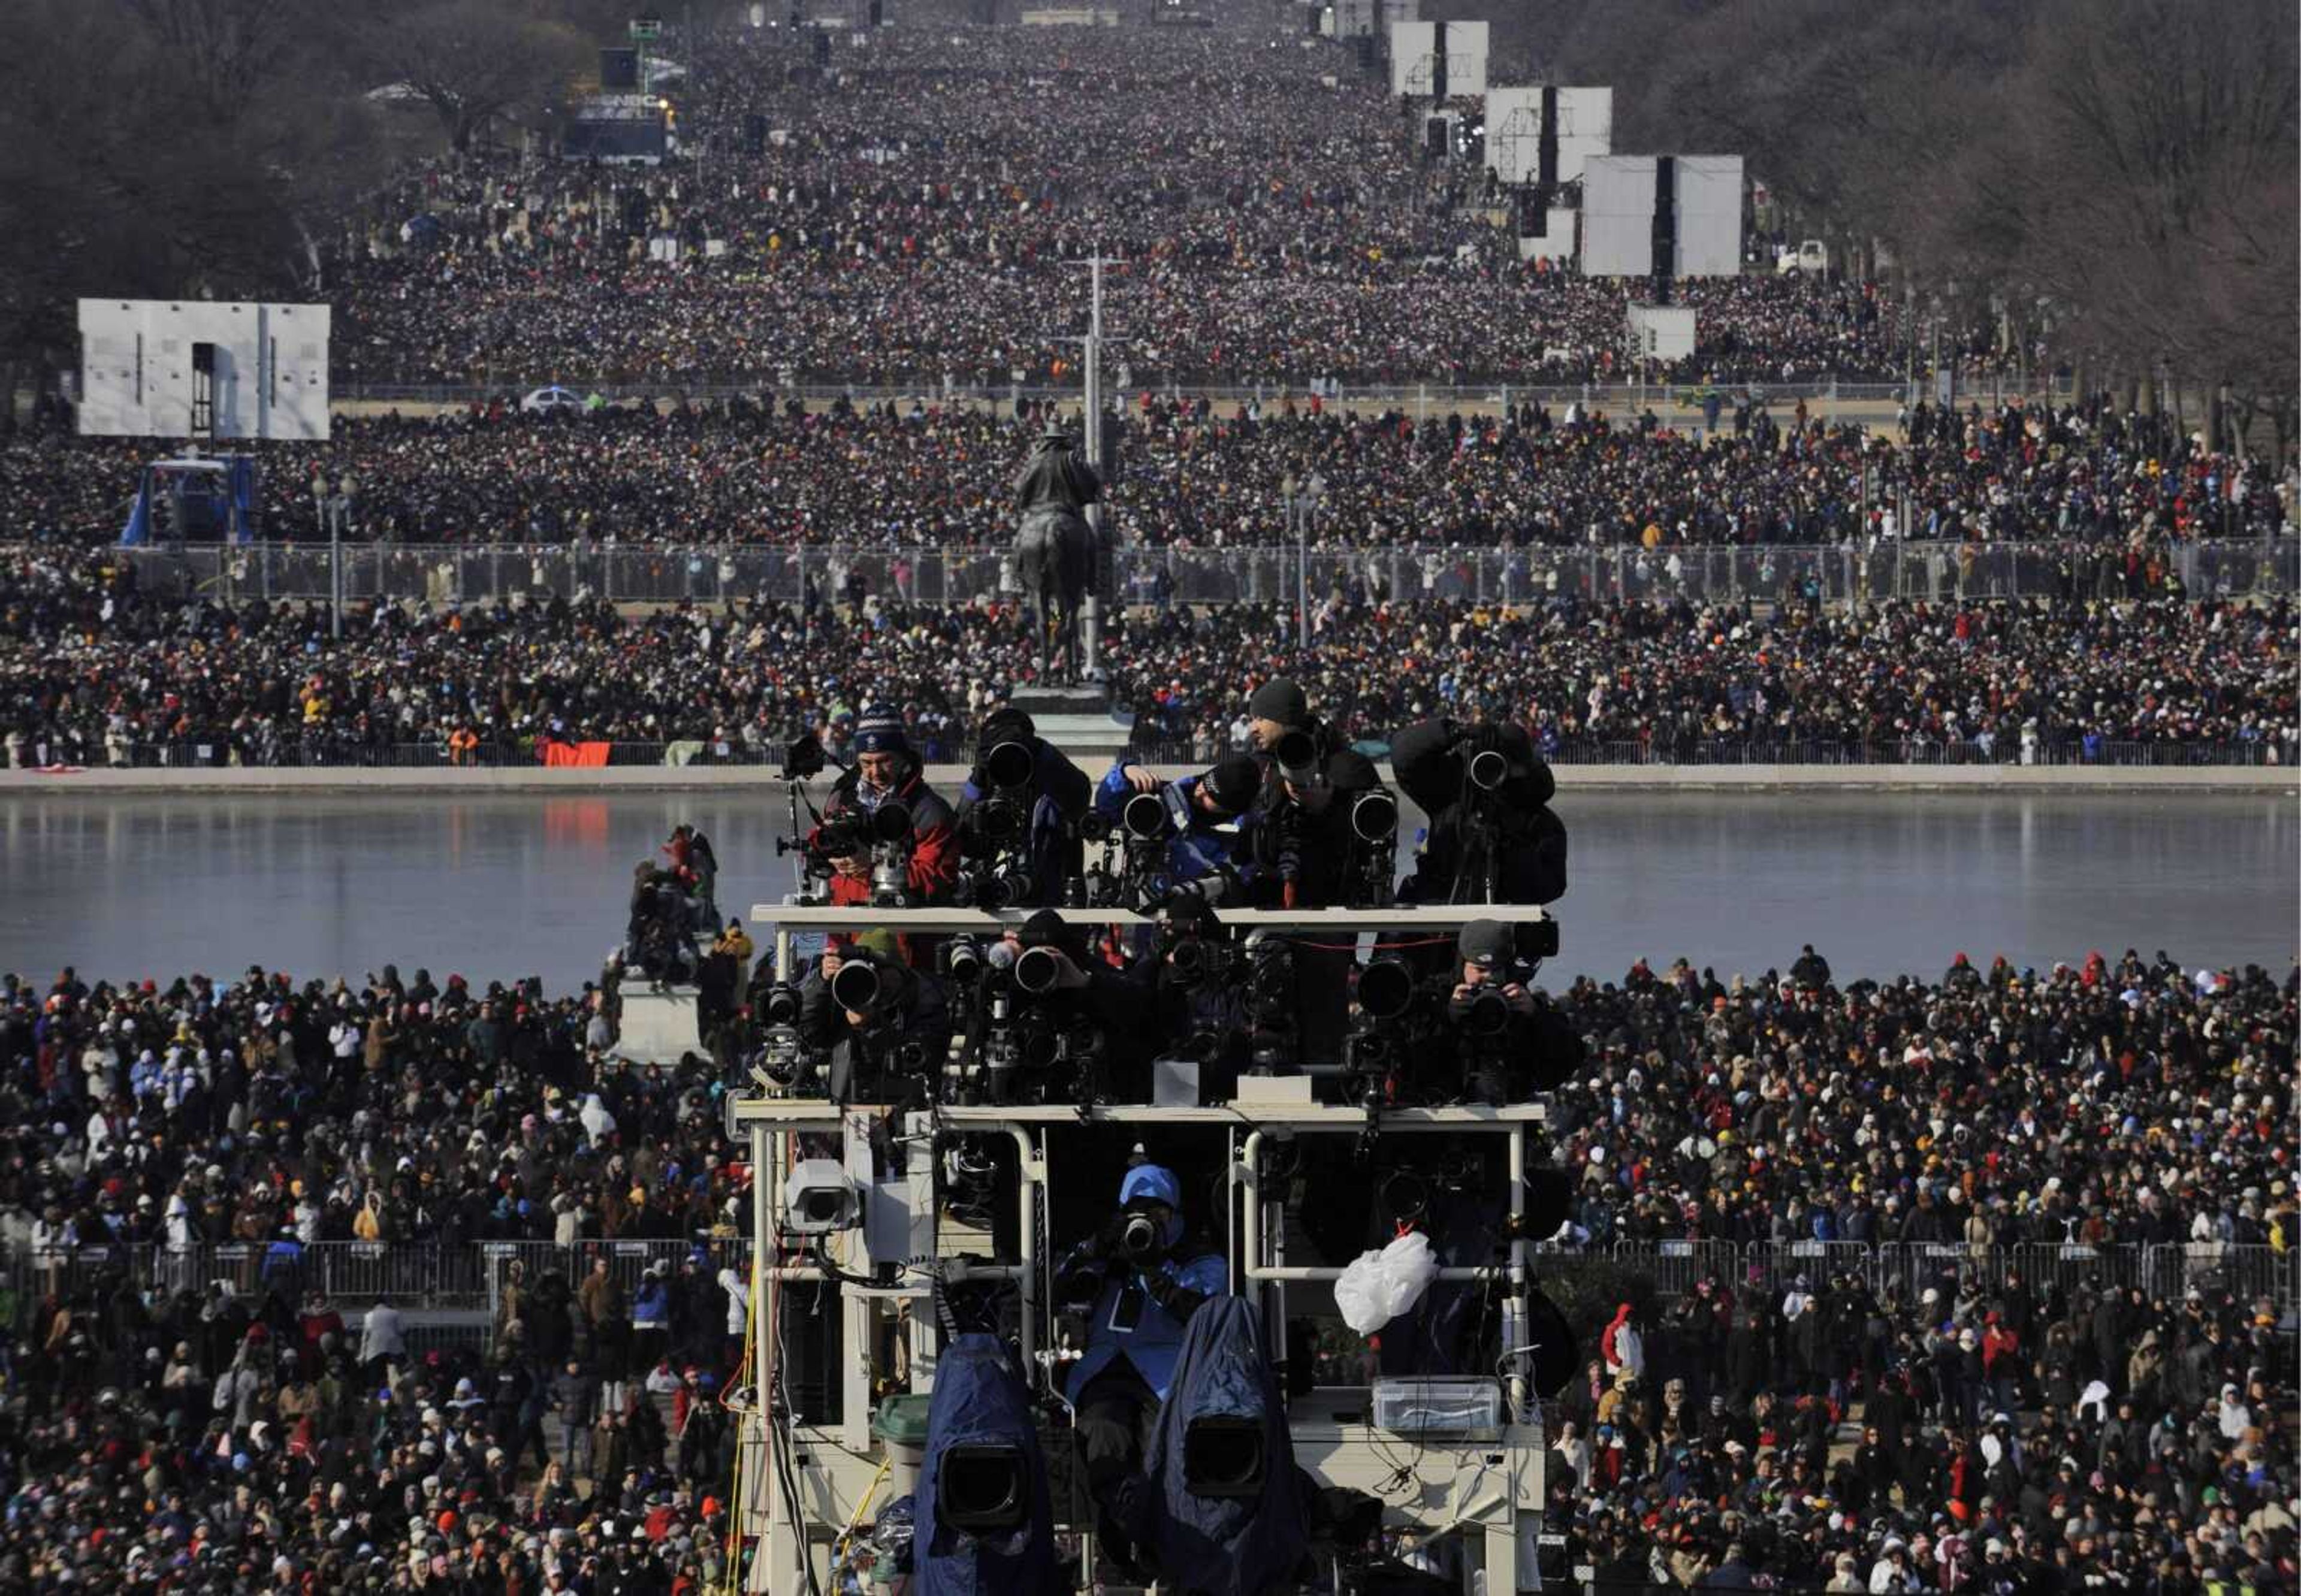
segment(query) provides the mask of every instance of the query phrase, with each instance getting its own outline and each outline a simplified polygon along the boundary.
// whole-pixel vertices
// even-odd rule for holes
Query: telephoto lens
[[[1299,788],[1318,785],[1322,774],[1315,741],[1308,732],[1297,730],[1289,731],[1281,736],[1274,747],[1273,755],[1284,780]]]
[[[1026,744],[1014,740],[995,744],[983,754],[982,764],[983,773],[988,785],[998,790],[1015,790],[1027,785],[1032,778],[1035,764],[1032,751]]]
[[[975,885],[977,907],[986,909],[996,910],[1014,907],[1026,903],[1033,892],[1035,884],[1028,873],[1018,868],[1010,867],[983,875]]]
[[[866,1012],[879,1000],[883,984],[880,972],[868,962],[844,962],[831,979],[831,990],[835,1000],[845,1009],[858,1013]]]
[[[887,843],[901,842],[909,840],[913,831],[911,816],[908,807],[899,802],[891,799],[881,804],[871,815],[870,823],[872,832],[876,840]]]
[[[1135,1214],[1127,1216],[1122,1229],[1120,1241],[1122,1249],[1130,1257],[1138,1259],[1148,1258],[1158,1250],[1159,1243],[1159,1227],[1148,1215]]]
[[[1412,1001],[1416,982],[1410,969],[1401,960],[1386,958],[1372,961],[1359,973],[1357,996],[1361,1010],[1371,1018],[1388,1021],[1405,1014]]]
[[[1354,832],[1361,841],[1371,843],[1384,842],[1393,837],[1396,830],[1397,808],[1394,798],[1386,791],[1377,790],[1364,793],[1353,804],[1351,813],[1351,823]]]
[[[1139,840],[1152,840],[1165,837],[1168,828],[1168,817],[1163,799],[1158,793],[1135,793],[1127,799],[1122,810],[1122,823],[1128,835]]]
[[[1061,957],[1052,948],[1042,947],[1025,948],[1015,962],[1014,977],[1017,988],[1035,997],[1053,990],[1060,976]]]
[[[1472,996],[1461,1012],[1459,1026],[1463,1034],[1481,1038],[1490,1038],[1501,1035],[1508,1028],[1510,1014],[1509,1003],[1498,991],[1482,990]]]
[[[1483,791],[1494,791],[1502,785],[1508,775],[1508,762],[1502,753],[1487,748],[1472,755],[1467,767],[1468,779],[1472,786]]]
[[[762,1018],[766,1024],[772,1025],[791,1025],[798,1022],[800,1007],[799,994],[795,988],[786,983],[778,983],[769,989],[764,1002]]]
[[[972,984],[983,968],[983,956],[980,944],[972,937],[959,934],[946,944],[941,955],[945,973],[953,982],[963,985]]]

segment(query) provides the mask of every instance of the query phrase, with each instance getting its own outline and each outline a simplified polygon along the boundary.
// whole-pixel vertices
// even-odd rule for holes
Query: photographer
[[[899,803],[910,817],[904,884],[915,906],[947,902],[956,877],[958,862],[954,819],[949,806],[925,781],[904,731],[903,715],[891,706],[881,702],[865,709],[855,737],[855,765],[834,782],[818,825],[808,838],[809,849],[826,861],[833,872],[827,894],[833,904],[866,905],[873,898],[872,863],[865,823],[888,802]]]
[[[1262,772],[1251,756],[1235,752],[1224,755],[1204,773],[1164,782],[1144,766],[1117,759],[1095,791],[1094,808],[1141,847],[1162,836],[1164,846],[1135,884],[1145,902],[1163,898],[1186,883],[1208,882],[1205,896],[1220,902],[1235,896],[1253,869],[1246,852],[1243,822],[1261,790]],[[1146,797],[1157,800],[1156,834],[1145,839],[1150,820],[1133,800]]]
[[[1398,785],[1429,817],[1426,841],[1400,894],[1401,901],[1424,905],[1473,903],[1548,904],[1563,895],[1567,883],[1567,837],[1564,826],[1548,806],[1557,783],[1522,727],[1436,719],[1402,728],[1392,741],[1392,765]]]
[[[1087,812],[1092,792],[1090,779],[1067,756],[1037,735],[1030,715],[1007,706],[987,714],[978,733],[976,759],[962,789],[957,823],[966,880],[979,883],[969,898],[983,907],[1051,907],[1060,902],[1066,882],[1081,873],[1081,847],[1073,824]]]
[[[1205,1301],[1227,1291],[1227,1266],[1209,1238],[1184,1234],[1180,1182],[1169,1169],[1148,1162],[1131,1168],[1121,1182],[1118,1214],[1070,1254],[1056,1274],[1055,1294],[1058,1307],[1086,1313],[1084,1352],[1066,1380],[1066,1396],[1075,1410],[1077,1444],[1095,1507],[1095,1528],[1104,1553],[1120,1571],[1128,1571],[1149,1531],[1149,1488],[1141,1473],[1143,1454],[1159,1407],[1167,1398],[1188,1320]]]
[[[1259,687],[1250,700],[1251,735],[1264,767],[1264,781],[1248,831],[1257,904],[1290,908],[1346,907],[1361,878],[1362,840],[1353,825],[1354,806],[1380,785],[1373,763],[1349,747],[1337,730],[1311,715],[1303,689],[1291,680],[1276,677]],[[1348,1028],[1347,971],[1352,956],[1347,947],[1315,946],[1298,943],[1293,963],[1297,986],[1297,1034],[1288,1045],[1299,1061],[1330,1062],[1339,1057]]]
[[[947,1052],[950,1027],[943,987],[931,976],[909,967],[897,954],[893,935],[883,930],[866,933],[848,947],[829,948],[800,983],[798,1029],[804,1043],[823,1057],[828,1096],[834,1101],[916,1101],[931,1086]]]
[[[1513,927],[1499,921],[1476,920],[1465,925],[1456,939],[1457,966],[1446,1007],[1448,1024],[1454,1039],[1465,1099],[1495,1107],[1525,1101],[1535,1090],[1553,1089],[1570,1075],[1586,1053],[1583,1041],[1562,1014],[1530,990],[1532,969],[1518,961]]]
[[[988,967],[975,976],[953,978],[969,984],[951,996],[966,1010],[969,1062],[983,1065],[997,1080],[996,1095],[1034,1094],[1048,1101],[1144,1101],[1148,998],[1137,985],[1086,948],[1083,937],[1051,909],[1040,909],[1017,927],[1010,927],[983,962]],[[1038,1075],[1034,1082],[1013,1079],[1017,1069]]]
[[[1202,896],[1185,892],[1173,895],[1159,906],[1154,941],[1131,965],[1127,975],[1144,994],[1158,1057],[1192,1057],[1201,1067],[1201,1101],[1225,1101],[1234,1095],[1237,1074],[1248,1065],[1251,1015],[1234,974],[1238,951],[1227,939],[1213,908]]]
[[[1251,732],[1264,774],[1252,831],[1252,856],[1259,876],[1259,897],[1271,905],[1307,908],[1341,907],[1349,889],[1356,845],[1351,815],[1353,801],[1381,785],[1373,763],[1346,745],[1338,731],[1310,715],[1303,690],[1290,680],[1277,677],[1258,688],[1250,703]]]

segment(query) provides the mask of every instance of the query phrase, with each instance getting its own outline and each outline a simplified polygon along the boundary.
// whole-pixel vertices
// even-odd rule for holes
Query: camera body
[[[1028,948],[1009,963],[972,937],[960,936],[947,943],[937,955],[954,1008],[963,1016],[961,1032],[944,1073],[942,1099],[954,1104],[1088,1101],[1092,1096],[1096,1065],[1104,1052],[1105,1035],[1092,1019],[1058,998],[1060,961],[1053,948]]]
[[[1249,1022],[1249,1065],[1256,1072],[1268,1074],[1289,1068],[1298,1062],[1300,998],[1294,946],[1284,938],[1258,933],[1249,936],[1245,945],[1244,999]]]
[[[802,781],[819,774],[826,768],[826,755],[819,740],[811,734],[807,734],[785,745],[781,770],[781,779],[786,781]]]
[[[1343,1091],[1346,1100],[1372,1110],[1413,1101],[1427,1086],[1420,1078],[1427,1073],[1435,1037],[1433,984],[1418,977],[1408,965],[1396,959],[1377,958],[1360,970],[1358,980],[1359,1015],[1344,1041]]]
[[[992,910],[1027,906],[1037,893],[1037,875],[1032,858],[1033,786],[1037,761],[1029,744],[1007,739],[984,749],[977,769],[986,792],[968,807],[959,833],[962,858],[955,898],[959,905]]]
[[[753,1057],[752,1065],[785,1090],[802,1086],[817,1061],[816,1051],[807,1044],[799,1030],[800,998],[797,987],[778,982],[767,989],[756,1006],[755,1018],[762,1026]]]

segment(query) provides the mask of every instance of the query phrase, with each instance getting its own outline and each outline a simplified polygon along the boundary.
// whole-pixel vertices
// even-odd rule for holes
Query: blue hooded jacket
[[[1066,1395],[1074,1404],[1093,1376],[1123,1355],[1162,1402],[1167,1398],[1177,1353],[1183,1345],[1184,1326],[1146,1296],[1132,1331],[1113,1329],[1111,1323],[1120,1298],[1135,1273],[1121,1261],[1114,1262],[1093,1308],[1085,1356],[1075,1366],[1066,1385]],[[1181,1190],[1178,1179],[1164,1166],[1144,1164],[1128,1170],[1118,1194],[1120,1209],[1138,1196],[1158,1199],[1176,1211],[1165,1242],[1170,1250],[1183,1239]],[[1182,1286],[1214,1298],[1227,1291],[1227,1266],[1222,1257],[1209,1252],[1184,1261],[1169,1256],[1159,1260],[1156,1269]]]
[[[1167,843],[1162,869],[1151,885],[1155,892],[1163,892],[1178,884],[1215,875],[1227,865],[1244,880],[1253,875],[1253,855],[1247,831],[1252,823],[1251,812],[1233,821],[1216,822],[1192,801],[1202,776],[1187,776],[1164,784],[1158,792],[1174,833]],[[1116,824],[1135,790],[1123,774],[1129,762],[1121,756],[1106,774],[1094,792],[1094,809]]]
[[[996,1338],[975,1332],[958,1338],[938,1364],[929,1411],[927,1442],[916,1496],[912,1596],[1036,1596],[1055,1587],[1051,1509],[1047,1472],[1025,1388]],[[1028,1479],[1029,1513],[1022,1526],[983,1535],[941,1524],[937,1508],[946,1457],[955,1445],[1007,1444],[1020,1449]]]
[[[1175,1371],[1173,1393],[1160,1408],[1145,1457],[1144,1472],[1152,1485],[1153,1539],[1162,1573],[1181,1587],[1206,1596],[1251,1596],[1291,1584],[1309,1544],[1307,1507],[1259,1313],[1251,1302],[1228,1298],[1209,1302],[1193,1316]],[[1201,1496],[1189,1490],[1185,1471],[1186,1435],[1192,1422],[1209,1417],[1249,1420],[1259,1425],[1263,1441],[1263,1475],[1259,1489],[1251,1495]]]

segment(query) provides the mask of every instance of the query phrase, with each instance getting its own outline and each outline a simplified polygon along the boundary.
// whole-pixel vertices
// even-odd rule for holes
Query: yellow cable
[[[872,1482],[861,1497],[849,1518],[834,1544],[833,1554],[834,1567],[845,1551],[879,1486],[890,1471],[892,1458],[891,1454],[883,1458]]]
[[[724,1552],[724,1596],[741,1596],[743,1581],[741,1567],[742,1524],[747,1507],[743,1493],[745,1449],[739,1424],[728,1508],[728,1525]],[[760,1297],[765,1278],[761,1252],[755,1241],[754,1261],[745,1321],[742,1362],[735,1378],[722,1390],[723,1407],[725,1392],[749,1381],[754,1371],[757,1326],[761,1312]],[[755,1393],[752,1410],[766,1421],[766,1392]]]

